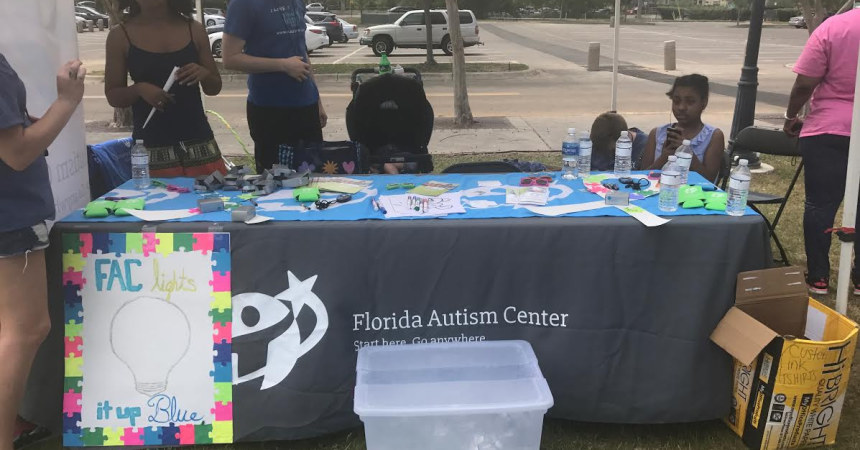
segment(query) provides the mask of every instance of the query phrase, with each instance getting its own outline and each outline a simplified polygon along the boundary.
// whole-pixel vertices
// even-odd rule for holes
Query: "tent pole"
[[[610,111],[617,112],[618,69],[619,63],[620,26],[621,8],[621,0],[615,0],[614,34],[613,53],[613,66],[612,83],[611,104]]]
[[[850,140],[845,194],[843,207],[842,226],[854,228],[856,223],[859,184],[860,176],[860,102],[854,100],[853,117]],[[852,242],[841,242],[840,249],[840,256],[838,270],[838,278],[836,304],[838,313],[846,314],[849,294],[852,263],[852,257],[854,246]],[[855,93],[860,91],[860,58],[858,58],[858,66],[857,77],[855,81]]]

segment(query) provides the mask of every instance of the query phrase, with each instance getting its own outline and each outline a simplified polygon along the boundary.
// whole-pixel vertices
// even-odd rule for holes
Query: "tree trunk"
[[[466,72],[464,48],[460,25],[459,14],[458,0],[446,0],[448,19],[449,36],[453,46],[452,68],[453,72],[454,90],[455,124],[462,127],[469,127],[475,122],[469,104],[466,81]]]
[[[811,35],[814,31],[823,21],[826,17],[827,12],[822,4],[821,0],[801,0],[801,7],[807,26],[809,35]]]
[[[432,6],[432,0],[424,0],[425,23],[426,33],[426,51],[427,55],[425,64],[429,66],[436,65],[433,53],[433,28],[430,10]]]
[[[115,108],[113,122],[110,126],[114,127],[121,127],[125,128],[133,126],[133,117],[132,110],[129,106],[128,108]],[[112,26],[117,26],[121,21],[121,13],[118,0],[105,0],[106,9]]]

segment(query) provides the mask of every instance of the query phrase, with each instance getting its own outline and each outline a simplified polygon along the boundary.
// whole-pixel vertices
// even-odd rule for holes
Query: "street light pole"
[[[757,65],[762,31],[765,0],[752,0],[751,5],[751,15],[744,64],[738,86],[735,108],[729,142],[730,152],[734,144],[734,140],[738,133],[745,128],[754,124],[756,102],[758,82],[758,69]],[[757,155],[753,152],[739,150],[733,154],[743,159],[747,159],[751,168],[760,167],[760,161]]]

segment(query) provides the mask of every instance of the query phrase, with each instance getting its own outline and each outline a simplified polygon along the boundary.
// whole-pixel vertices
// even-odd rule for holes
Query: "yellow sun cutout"
[[[327,161],[323,167],[323,172],[327,174],[336,174],[337,170],[337,164],[331,161]]]

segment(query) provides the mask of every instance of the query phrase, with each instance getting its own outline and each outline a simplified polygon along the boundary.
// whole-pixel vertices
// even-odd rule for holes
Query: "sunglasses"
[[[602,186],[608,189],[617,191],[621,189],[621,185],[622,186],[629,188],[635,191],[643,190],[651,185],[651,183],[648,179],[644,178],[639,179],[635,179],[628,177],[623,177],[618,179],[618,183],[610,182],[607,179],[601,182]]]
[[[548,176],[530,176],[521,178],[520,182],[520,186],[548,186],[553,182],[552,177]]]

